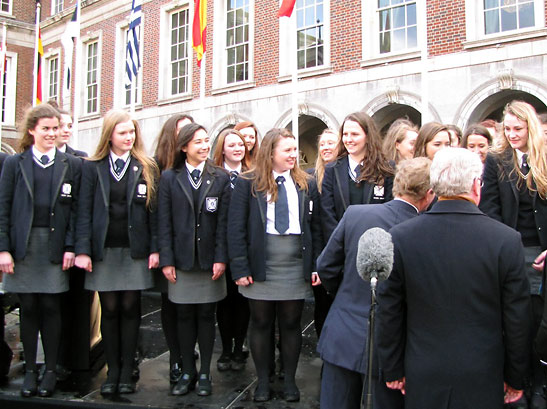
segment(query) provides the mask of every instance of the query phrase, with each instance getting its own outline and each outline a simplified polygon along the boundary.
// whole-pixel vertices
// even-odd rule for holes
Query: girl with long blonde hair
[[[102,395],[111,395],[117,392],[123,394],[135,392],[136,386],[131,378],[140,322],[140,291],[152,287],[153,279],[150,269],[159,266],[159,251],[157,243],[156,218],[153,214],[155,209],[158,169],[154,161],[146,155],[138,123],[125,111],[111,110],[104,117],[101,136],[95,153],[90,159],[83,162],[81,191],[76,230],[76,265],[86,270],[85,289],[99,292],[102,310],[101,327],[108,370],[107,378],[100,391]]]

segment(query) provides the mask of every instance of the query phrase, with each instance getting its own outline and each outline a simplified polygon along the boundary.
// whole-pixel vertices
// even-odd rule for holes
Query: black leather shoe
[[[298,402],[300,399],[300,393],[298,387],[294,384],[290,384],[292,385],[286,385],[284,386],[283,395],[284,400],[288,402]]]
[[[37,395],[37,378],[38,374],[36,370],[26,370],[24,381],[20,392],[22,397],[31,397]]]
[[[132,382],[130,383],[120,383],[118,386],[118,390],[119,394],[130,394],[135,393],[136,389],[136,384]]]
[[[177,363],[175,363],[171,368],[169,376],[170,380],[170,382],[173,386],[175,384],[181,379],[182,375],[182,370],[181,366]]]
[[[47,370],[44,375],[39,387],[38,392],[39,397],[48,397],[52,396],[55,390],[57,378],[56,372],[52,370]]]
[[[233,354],[231,362],[231,369],[234,371],[240,371],[244,369],[246,363],[246,359],[243,353],[242,352],[238,354],[236,353]]]
[[[218,360],[217,361],[217,369],[222,372],[222,371],[226,371],[230,369],[231,367],[231,359],[230,354],[226,353],[222,353]]]
[[[171,395],[179,396],[187,394],[190,390],[194,390],[196,382],[196,377],[188,374],[183,374],[179,381],[177,383],[171,390]]]
[[[199,396],[207,396],[211,395],[212,391],[212,379],[210,375],[206,374],[201,374],[199,377],[197,391],[196,391]]]
[[[117,384],[115,383],[106,382],[101,385],[100,392],[101,396],[110,396],[115,394],[117,390]]]
[[[253,400],[256,402],[265,402],[270,400],[271,399],[271,395],[270,391],[269,384],[265,384],[265,385],[258,384],[256,388],[255,388]]]

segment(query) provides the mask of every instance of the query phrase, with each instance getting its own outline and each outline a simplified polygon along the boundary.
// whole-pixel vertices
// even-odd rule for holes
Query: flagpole
[[[205,77],[206,57],[206,53],[204,53],[202,57],[200,69],[200,102],[199,106],[200,112],[200,117],[203,124],[205,121]]]
[[[0,90],[0,115],[3,111],[3,117],[0,116],[0,147],[1,147],[2,135],[2,126],[5,119],[5,106],[3,96],[4,98],[4,89],[6,77],[6,64],[7,42],[7,26],[5,21],[2,24],[2,57],[2,61],[0,61],[0,65],[1,67],[0,71],[1,75]]]
[[[36,6],[36,10],[35,33],[35,43],[34,54],[35,52],[34,65],[33,98],[32,107],[36,106],[37,94],[38,90],[37,89],[38,65],[38,59],[39,33],[40,20],[41,4],[38,0]]]
[[[71,101],[73,108],[73,134],[72,139],[75,146],[79,147],[79,120],[81,104],[81,99],[79,98],[81,90],[81,86],[80,82],[82,66],[81,59],[81,55],[82,51],[80,34],[81,20],[81,1],[78,0],[77,5],[77,13],[78,31],[76,39],[75,58],[75,68],[73,71],[74,87],[71,87]],[[72,102],[72,96],[74,96],[73,103]]]
[[[425,1],[418,1],[417,6],[419,11],[418,14],[421,23],[418,19],[419,40],[421,44],[421,112],[422,125],[430,121],[429,114],[429,82],[428,59],[428,46],[427,23],[427,6]]]
[[[297,40],[298,36],[296,11],[290,18],[289,16],[292,35],[291,36],[290,47],[292,74],[292,78],[291,82],[292,86],[292,132],[296,140],[297,144],[298,160],[300,160],[299,147],[299,119],[298,96],[298,47]]]

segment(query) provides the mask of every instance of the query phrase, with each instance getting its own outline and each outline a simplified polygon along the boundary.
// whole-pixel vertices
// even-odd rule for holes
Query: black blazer
[[[66,145],[66,153],[79,157],[88,157],[88,155],[86,152],[74,149],[68,145]]]
[[[486,216],[472,203],[462,200],[438,201],[429,212],[397,225],[390,230],[394,245],[394,266],[389,278],[378,287],[377,348],[384,381],[392,381],[406,376],[405,409],[436,408],[470,408],[493,409],[503,407],[503,381],[517,389],[523,389],[529,360],[531,319],[529,287],[524,268],[524,252],[519,234],[512,229]]]
[[[483,187],[481,193],[480,209],[489,216],[515,229],[517,225],[519,205],[519,193],[517,187],[517,176],[511,172],[513,168],[512,153],[510,148],[501,155],[488,154],[485,163],[483,175]],[[532,192],[535,223],[541,246],[543,250],[547,249],[547,201],[542,199],[536,192]]]
[[[370,283],[362,280],[357,271],[356,261],[359,239],[364,232],[373,227],[378,227],[388,230],[393,226],[410,218],[418,216],[417,210],[407,203],[399,200],[395,200],[382,204],[358,205],[349,206],[346,212],[330,238],[325,248],[317,260],[317,270],[325,289],[336,295],[325,322],[318,345],[318,350],[322,359],[332,364],[357,372],[366,373],[368,357],[366,351],[368,328],[366,324],[369,318],[370,306]]]
[[[111,177],[110,172],[109,155],[98,161],[83,160],[82,177],[76,234],[76,254],[87,254],[94,260],[102,260],[109,221],[110,185]],[[157,239],[157,221],[156,216],[150,209],[154,208],[154,202],[150,207],[146,207],[146,194],[142,192],[142,185],[147,185],[142,175],[142,164],[131,156],[131,161],[127,170],[129,179],[127,184],[128,222],[128,230],[131,253],[131,257],[135,259],[147,258],[151,253],[158,252]]]
[[[199,268],[203,270],[211,270],[214,263],[220,262],[224,263],[228,262],[226,243],[226,226],[231,187],[228,174],[220,168],[207,161],[203,172],[201,185],[199,189],[199,211],[197,221],[195,214],[193,195],[193,189],[189,180],[186,164],[179,168],[166,170],[161,174],[159,193],[158,210],[160,260],[160,267],[173,266],[184,271],[192,270],[195,265],[196,244]]]
[[[262,281],[266,280],[265,259],[266,216],[267,211],[266,194],[257,191],[254,196],[251,190],[253,181],[252,175],[248,177],[239,177],[232,194],[228,219],[228,248],[230,259],[230,265],[233,281],[243,277],[252,276],[254,281]],[[299,216],[302,235],[302,253],[304,266],[303,271],[305,279],[309,281],[311,274],[315,269],[315,261],[321,249],[322,240],[319,211],[317,206],[318,196],[317,188],[312,178],[308,182],[308,192],[301,190],[296,184],[299,200]]]
[[[33,197],[34,193],[33,155],[30,149],[22,153],[7,157],[4,163],[0,183],[0,251],[9,251],[15,260],[22,260],[25,256],[33,221],[34,203]],[[60,152],[56,150],[53,170],[49,242],[49,260],[53,263],[62,263],[64,251],[74,251],[74,234],[81,169],[81,162],[77,158]]]
[[[321,197],[321,220],[324,237],[327,241],[350,204],[349,182],[348,173],[348,155],[326,165],[322,186]],[[384,188],[384,203],[393,199],[392,193],[393,177],[385,177]],[[361,204],[369,204],[373,197],[374,189],[376,185],[365,181],[363,187],[364,191],[363,194],[367,199]]]

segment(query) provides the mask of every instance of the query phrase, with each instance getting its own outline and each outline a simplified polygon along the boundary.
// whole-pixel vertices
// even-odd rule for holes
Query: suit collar
[[[481,215],[483,214],[475,204],[465,200],[444,200],[442,201],[437,201],[432,207],[426,214],[437,213],[452,213],[475,214]]]
[[[34,184],[33,171],[33,164],[34,162],[32,150],[28,149],[21,154],[21,159],[20,166],[22,175],[31,198],[35,197],[34,196],[33,191]]]
[[[412,213],[419,214],[419,211],[415,206],[404,200],[399,198],[396,198],[386,203],[389,207],[393,207],[401,210],[402,211],[408,211]]]
[[[334,166],[335,182],[335,186],[332,187],[337,190],[342,200],[343,206],[346,210],[350,203],[349,192],[349,181],[348,166],[349,160],[347,155],[337,160]]]

